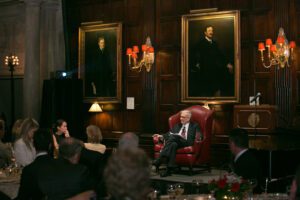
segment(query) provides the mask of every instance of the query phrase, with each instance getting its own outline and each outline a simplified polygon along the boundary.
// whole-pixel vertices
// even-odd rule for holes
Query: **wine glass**
[[[192,179],[193,193],[196,194],[200,194],[200,188],[202,183],[203,185],[203,181],[199,179],[194,179],[193,181]]]
[[[169,184],[167,190],[167,194],[169,195],[169,199],[175,199],[176,195],[175,186],[173,184]]]
[[[175,186],[175,193],[176,197],[177,197],[181,196],[184,192],[184,185],[181,183],[177,183]]]
[[[250,184],[249,199],[252,200],[253,200],[253,191],[254,189],[257,185],[258,184],[257,179],[248,179],[249,184]]]

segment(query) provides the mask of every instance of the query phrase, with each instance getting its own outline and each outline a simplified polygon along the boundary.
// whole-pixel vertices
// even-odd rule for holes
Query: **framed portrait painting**
[[[83,86],[84,102],[98,102],[121,103],[121,73],[122,75],[121,66],[121,55],[122,33],[122,23],[115,23],[105,24],[98,22],[92,22],[90,23],[82,23],[79,29],[79,76],[83,81]]]
[[[182,72],[181,89],[181,102],[204,103],[218,104],[240,102],[240,16],[239,11],[223,11],[221,12],[196,13],[182,16],[182,59],[181,68]]]

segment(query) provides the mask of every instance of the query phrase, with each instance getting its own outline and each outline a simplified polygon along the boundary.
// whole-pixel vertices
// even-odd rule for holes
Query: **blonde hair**
[[[86,129],[87,137],[88,135],[87,141],[90,143],[100,143],[102,140],[103,139],[101,131],[98,126],[94,125],[89,125]]]
[[[13,141],[19,139],[20,137],[21,128],[23,123],[24,119],[19,119],[15,121],[13,125],[12,130]]]
[[[192,114],[191,111],[187,110],[183,110],[179,113],[182,114],[183,113],[187,115],[189,116],[187,117],[191,118]]]
[[[21,127],[20,136],[21,137],[28,148],[31,149],[31,148],[30,141],[31,143],[29,136],[27,135],[31,132],[29,131],[33,129],[37,129],[39,128],[39,124],[38,123],[35,119],[31,118],[26,118],[23,122]]]

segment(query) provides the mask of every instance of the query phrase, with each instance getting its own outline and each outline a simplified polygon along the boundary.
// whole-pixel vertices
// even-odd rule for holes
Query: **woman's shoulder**
[[[103,154],[105,152],[106,148],[106,146],[102,144],[98,143],[84,143],[85,147],[86,148],[90,150],[99,152]]]
[[[24,140],[22,139],[24,138],[21,138],[17,139],[14,143],[14,145],[21,145],[25,144]]]

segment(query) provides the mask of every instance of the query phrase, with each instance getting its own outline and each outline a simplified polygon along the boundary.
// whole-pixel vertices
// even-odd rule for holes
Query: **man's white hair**
[[[180,113],[180,114],[184,113],[188,115],[190,119],[192,115],[191,111],[187,110],[182,110]]]

